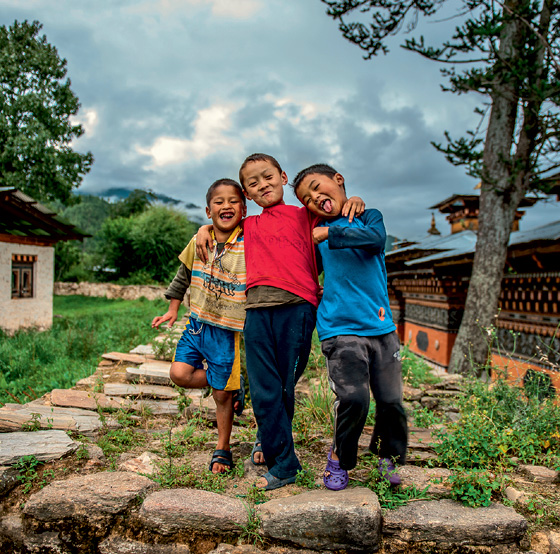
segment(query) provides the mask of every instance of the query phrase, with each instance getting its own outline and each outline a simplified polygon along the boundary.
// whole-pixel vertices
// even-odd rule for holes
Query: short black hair
[[[301,184],[304,178],[312,174],[317,174],[324,175],[332,179],[338,172],[331,166],[323,163],[319,163],[310,166],[304,169],[297,173],[291,186],[293,189],[295,195],[297,196],[297,189]]]
[[[224,185],[233,187],[238,190],[239,195],[244,205],[246,205],[246,198],[244,194],[243,189],[240,184],[236,181],[232,179],[227,178],[223,178],[217,180],[210,185],[206,194],[206,201],[207,207],[210,207],[210,203],[214,194],[215,190],[220,186]]]
[[[261,153],[254,153],[246,157],[239,170],[239,180],[242,186],[244,186],[243,181],[242,172],[246,167],[249,163],[254,162],[263,161],[271,163],[279,171],[280,175],[283,171],[278,161],[272,156],[267,154]]]

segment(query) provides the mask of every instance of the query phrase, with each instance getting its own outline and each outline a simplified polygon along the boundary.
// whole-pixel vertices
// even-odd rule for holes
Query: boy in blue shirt
[[[400,478],[396,472],[395,463],[404,464],[406,459],[407,439],[407,423],[402,401],[402,373],[400,357],[400,344],[390,312],[384,256],[386,234],[381,213],[374,209],[369,209],[352,221],[341,215],[342,207],[347,200],[343,176],[327,164],[316,164],[299,172],[294,181],[293,188],[298,198],[307,209],[324,220],[313,231],[313,237],[321,255],[325,278],[323,296],[317,312],[317,329],[323,352],[326,358],[330,384],[335,396],[335,427],[333,444],[323,478],[325,486],[332,490],[343,490],[348,484],[348,471],[356,467],[358,443],[368,413],[371,388],[376,404],[375,426],[369,449],[379,455],[379,473],[393,485],[400,485]]]

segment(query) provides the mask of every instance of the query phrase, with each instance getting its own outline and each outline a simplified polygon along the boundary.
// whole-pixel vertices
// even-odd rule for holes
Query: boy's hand
[[[199,228],[196,235],[196,252],[198,257],[205,263],[209,260],[208,251],[213,247],[213,243],[210,231],[213,228],[212,225],[204,225]]]
[[[329,228],[327,227],[315,227],[313,230],[313,238],[314,244],[318,244],[328,239],[328,234]]]
[[[167,326],[168,328],[172,327],[176,320],[177,320],[178,314],[177,312],[169,311],[162,316],[158,316],[153,319],[151,326],[153,328],[158,328],[163,322],[169,321]]]
[[[360,197],[354,196],[349,198],[343,206],[341,214],[348,217],[349,222],[352,222],[353,218],[359,216],[364,212],[365,208],[365,203]]]

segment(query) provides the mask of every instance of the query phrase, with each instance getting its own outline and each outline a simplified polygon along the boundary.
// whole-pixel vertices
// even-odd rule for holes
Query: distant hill
[[[95,193],[96,196],[118,200],[126,199],[133,190],[123,187],[111,187]],[[152,191],[148,192],[153,192],[154,196],[160,201],[166,204],[177,205],[183,205],[185,209],[189,210],[192,209],[201,209],[200,206],[179,200],[160,193],[156,193]]]

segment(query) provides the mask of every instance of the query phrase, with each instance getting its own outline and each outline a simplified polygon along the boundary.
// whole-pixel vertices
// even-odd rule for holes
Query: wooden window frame
[[[35,295],[35,264],[37,260],[37,256],[27,255],[20,255],[14,254],[12,257],[11,299],[26,298],[33,298]]]

